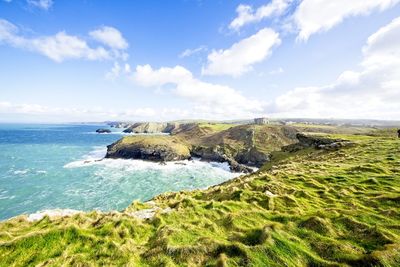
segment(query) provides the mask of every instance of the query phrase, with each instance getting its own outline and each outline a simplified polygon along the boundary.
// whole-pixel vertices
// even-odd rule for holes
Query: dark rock
[[[323,137],[307,135],[301,133],[297,133],[296,138],[300,141],[297,143],[286,146],[282,148],[283,151],[292,152],[298,151],[305,148],[312,148],[325,150],[332,151],[340,149],[340,148],[349,146],[354,145],[354,143],[347,140],[339,139],[334,139]]]
[[[249,173],[253,173],[253,169],[243,164],[239,163],[234,159],[226,155],[221,151],[219,151],[220,147],[216,146],[218,147],[197,147],[193,148],[191,152],[193,157],[200,157],[202,160],[220,162],[227,162],[229,165],[231,170],[235,172]]]
[[[126,128],[128,129],[123,130],[123,133],[132,133],[133,132],[131,128]]]
[[[188,159],[191,157],[189,148],[184,145],[177,142],[171,138],[155,138],[149,139],[136,137],[129,141],[124,141],[124,138],[108,146],[107,147],[107,151],[106,158],[115,158],[136,159],[140,159],[161,162],[183,160]]]
[[[111,131],[112,130],[108,129],[100,128],[102,129],[98,129],[97,128],[96,133],[111,133]]]
[[[244,164],[251,166],[260,167],[265,164],[265,163],[270,161],[270,155],[269,153],[265,153],[258,150],[254,147],[251,147],[250,149],[244,152],[238,153],[238,154],[235,158],[239,163]]]
[[[167,148],[147,147],[149,148],[143,147],[126,147],[128,148],[121,149],[114,152],[107,152],[106,158],[115,158],[136,159],[140,159],[154,161],[162,161],[160,162],[182,160],[190,158],[190,155],[182,155],[178,154],[173,151]]]

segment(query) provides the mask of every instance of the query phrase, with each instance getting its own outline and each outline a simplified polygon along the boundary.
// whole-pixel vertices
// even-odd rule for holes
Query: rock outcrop
[[[163,133],[166,127],[167,127],[167,123],[145,122],[147,123],[136,123],[123,131],[126,133]]]
[[[219,147],[194,147],[191,152],[192,156],[201,158],[202,160],[220,162],[227,162],[229,165],[231,170],[235,172],[248,173],[254,172],[253,171],[253,169],[243,164],[238,163],[234,158],[230,157],[223,153],[223,151],[220,151]]]
[[[193,123],[188,123],[170,122],[166,123],[154,122],[139,122],[141,123],[136,123],[132,125],[125,130],[123,131],[126,133],[148,133],[155,134],[160,133],[177,134],[181,132],[185,132],[188,131],[193,128],[199,124]]]
[[[173,137],[167,136],[156,136],[158,137],[150,136],[145,137],[135,136],[128,136],[130,137],[125,137],[107,147],[107,151],[106,158],[141,159],[155,161],[173,161],[191,159],[190,148],[184,144],[179,140]]]
[[[127,130],[138,133],[170,133],[170,136],[157,135],[151,136],[132,136],[126,137],[108,147],[107,157],[112,158],[123,158],[144,159],[158,161],[167,161],[185,159],[192,157],[197,157],[207,161],[226,162],[229,164],[232,171],[239,172],[248,173],[253,171],[254,167],[260,167],[270,160],[270,152],[279,150],[284,146],[295,143],[297,130],[291,127],[284,126],[252,125],[240,125],[185,123],[138,123],[133,125]]]
[[[98,129],[97,128],[96,133],[111,133],[111,130],[110,129],[100,128],[102,129]]]
[[[290,152],[294,152],[305,148],[311,148],[327,150],[331,151],[340,149],[340,148],[349,146],[354,145],[354,143],[347,140],[339,139],[335,139],[324,137],[312,135],[307,135],[302,133],[298,133],[296,136],[297,140],[298,138],[298,143],[293,144],[283,147],[282,150]]]
[[[123,122],[110,122],[106,123],[111,127],[116,128],[127,128],[131,126],[132,124],[133,123]]]

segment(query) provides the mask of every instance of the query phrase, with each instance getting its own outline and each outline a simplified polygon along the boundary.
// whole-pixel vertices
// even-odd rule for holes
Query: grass
[[[95,266],[101,265],[152,266],[385,266],[400,266],[400,142],[391,131],[380,135],[378,131],[372,136],[334,134],[330,137],[346,139],[355,142],[355,146],[331,152],[309,149],[294,153],[278,152],[273,154],[272,160],[257,173],[237,178],[206,190],[166,193],[153,198],[156,205],[162,208],[170,207],[174,210],[169,213],[158,213],[154,218],[142,221],[129,216],[129,212],[150,207],[146,204],[135,202],[124,212],[102,213],[94,212],[76,215],[70,218],[54,219],[45,218],[39,222],[30,223],[22,216],[0,223],[0,266],[53,265]]]
[[[159,135],[155,136],[128,136],[124,137],[115,143],[115,145],[110,149],[110,153],[123,149],[131,148],[129,147],[148,148],[156,148],[160,150],[168,150],[178,155],[181,155],[189,157],[190,155],[190,147],[186,143],[181,141],[178,137],[172,136],[168,136]]]
[[[233,124],[223,123],[200,123],[199,126],[201,128],[205,128],[210,129],[214,132],[218,132],[222,131],[227,130],[237,125]]]
[[[345,125],[341,126],[333,125],[310,124],[298,123],[294,123],[296,124],[291,124],[291,126],[295,127],[301,131],[304,132],[315,132],[329,134],[369,134],[377,129],[372,127],[354,126]]]

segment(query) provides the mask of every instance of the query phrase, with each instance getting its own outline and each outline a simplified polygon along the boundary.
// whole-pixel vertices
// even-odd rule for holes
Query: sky
[[[0,122],[65,122],[118,120],[139,121],[163,121],[183,119],[200,119],[217,120],[246,119],[263,116],[275,118],[322,118],[398,120],[400,116],[400,0],[173,0],[140,0],[136,1],[108,0],[0,0]]]

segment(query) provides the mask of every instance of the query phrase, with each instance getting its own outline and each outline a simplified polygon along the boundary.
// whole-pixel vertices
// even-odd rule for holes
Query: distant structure
[[[254,119],[254,123],[260,125],[269,124],[269,122],[268,118],[262,117],[264,118],[256,118]]]

